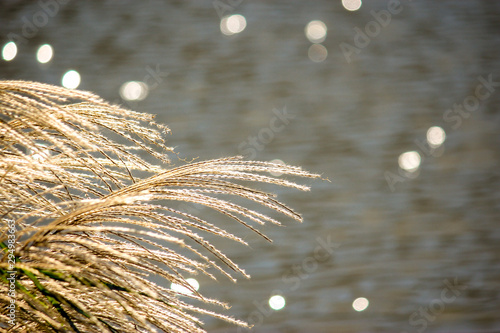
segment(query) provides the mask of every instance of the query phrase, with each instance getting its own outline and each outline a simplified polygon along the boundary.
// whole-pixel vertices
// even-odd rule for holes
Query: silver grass
[[[0,332],[157,332],[205,332],[197,315],[209,315],[245,327],[247,323],[191,304],[213,304],[227,308],[225,303],[203,297],[186,282],[185,275],[204,274],[215,280],[216,271],[235,282],[234,273],[249,277],[239,266],[203,237],[208,232],[246,245],[243,239],[226,231],[212,222],[178,209],[166,203],[178,201],[204,205],[236,221],[269,240],[256,226],[266,223],[281,224],[269,216],[236,203],[232,198],[244,198],[300,221],[301,216],[277,200],[274,195],[248,186],[251,182],[274,184],[304,190],[309,188],[283,178],[270,177],[270,173],[312,178],[319,177],[296,167],[266,162],[246,161],[239,157],[224,158],[170,167],[168,156],[174,150],[165,145],[164,134],[169,132],[168,128],[156,123],[153,116],[124,109],[106,102],[94,94],[35,82],[17,81],[0,81],[0,240],[2,247],[0,301],[3,305],[0,314]],[[15,262],[16,282],[16,325],[10,325],[7,306],[10,302],[7,258],[9,223],[16,226]],[[192,294],[183,298],[166,286],[175,283],[192,290]],[[152,283],[151,275],[165,279],[162,284]]]

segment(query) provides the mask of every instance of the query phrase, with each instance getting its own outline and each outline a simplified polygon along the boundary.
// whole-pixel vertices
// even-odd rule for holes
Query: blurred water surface
[[[61,76],[71,68],[81,74],[81,88],[134,109],[157,114],[157,119],[173,129],[169,141],[183,157],[201,159],[243,154],[250,158],[266,160],[279,159],[322,174],[331,181],[305,182],[313,187],[309,194],[279,188],[282,199],[304,215],[304,223],[287,222],[285,227],[268,226],[263,229],[275,242],[270,244],[238,226],[226,226],[251,242],[251,249],[218,240],[212,240],[253,277],[234,285],[198,277],[202,294],[231,303],[232,308],[226,312],[256,325],[253,332],[500,332],[500,154],[500,92],[500,2],[490,1],[404,1],[390,14],[391,1],[365,1],[358,11],[348,12],[339,1],[190,1],[72,1],[58,6],[32,36],[19,43],[15,60],[0,62],[1,79],[26,79],[61,85]],[[23,37],[23,29],[42,9],[41,2],[5,1],[0,6],[2,48],[11,32]],[[247,23],[244,31],[228,36],[221,33],[219,15],[214,5],[223,3],[223,15],[241,14]],[[146,81],[149,92],[143,100],[127,102],[119,94],[121,85],[129,81]],[[322,44],[313,46],[304,33],[307,23],[320,19],[328,29]],[[416,150],[421,158],[417,171],[405,172],[397,166],[400,154]],[[427,130],[436,125],[446,132],[445,143],[432,149],[426,141]],[[47,42],[54,48],[54,58],[46,64],[39,64],[34,56],[38,47]],[[207,317],[206,328],[211,332],[238,332],[237,328]],[[279,292],[287,302],[281,311],[269,310],[268,297]],[[364,311],[354,311],[352,302],[362,296],[370,302]],[[193,208],[224,223],[231,223],[199,207]],[[340,45],[354,52],[347,59]]]

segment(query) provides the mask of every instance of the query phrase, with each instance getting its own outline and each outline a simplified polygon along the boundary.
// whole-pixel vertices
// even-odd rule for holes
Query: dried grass
[[[256,161],[245,161],[240,157],[218,159],[170,167],[167,155],[174,151],[165,145],[164,135],[169,129],[154,122],[153,115],[134,112],[106,102],[94,94],[34,82],[16,81],[0,81],[0,239],[5,251],[7,246],[8,224],[14,222],[16,226],[16,326],[9,326],[6,307],[9,303],[7,251],[0,262],[0,300],[3,304],[0,314],[0,331],[31,332],[154,332],[158,329],[168,332],[205,332],[196,316],[206,314],[243,326],[244,322],[192,305],[193,300],[223,306],[227,305],[194,292],[184,302],[176,292],[164,286],[173,282],[191,289],[184,276],[201,273],[215,279],[214,269],[234,281],[233,273],[249,277],[242,269],[202,236],[208,232],[246,245],[245,241],[202,217],[184,212],[164,203],[177,201],[201,204],[233,219],[267,239],[255,226],[267,222],[280,223],[269,216],[235,203],[230,197],[244,198],[300,221],[301,216],[275,199],[274,195],[243,185],[249,182],[267,183],[304,190],[309,188],[289,180],[267,176],[270,172],[302,177],[319,177],[297,167]],[[154,283],[148,278],[155,274],[165,279],[161,285]]]

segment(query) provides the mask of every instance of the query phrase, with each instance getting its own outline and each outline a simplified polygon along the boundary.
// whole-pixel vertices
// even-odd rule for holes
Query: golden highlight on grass
[[[158,332],[205,332],[197,315],[208,315],[246,327],[245,322],[196,306],[191,303],[226,305],[216,300],[203,297],[186,282],[185,276],[202,273],[214,279],[216,271],[234,281],[233,273],[249,276],[235,263],[204,238],[203,234],[209,233],[245,244],[244,240],[203,218],[175,208],[175,201],[206,206],[238,222],[267,239],[256,227],[267,222],[280,223],[267,215],[241,205],[231,198],[243,198],[276,211],[295,220],[301,220],[301,216],[277,200],[274,195],[247,186],[252,182],[267,183],[304,190],[309,188],[289,180],[269,176],[270,172],[284,175],[315,178],[319,176],[292,166],[255,161],[245,161],[240,156],[185,164],[177,167],[170,166],[168,156],[174,150],[165,145],[164,136],[168,128],[156,123],[153,116],[124,109],[106,102],[94,94],[35,82],[17,81],[0,81],[0,244],[3,248],[0,269],[1,332]],[[10,303],[7,254],[8,224],[16,225],[15,264],[16,318],[14,327],[10,324],[7,307]],[[167,287],[173,282],[192,290],[193,294],[180,299],[178,293]],[[153,276],[163,278],[162,284],[151,282]]]

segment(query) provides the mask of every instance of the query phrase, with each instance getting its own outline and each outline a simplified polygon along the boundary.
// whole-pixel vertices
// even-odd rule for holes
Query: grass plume
[[[234,275],[248,276],[239,266],[202,236],[209,233],[245,244],[244,240],[200,216],[196,216],[168,204],[176,201],[204,205],[236,221],[267,239],[258,229],[259,224],[280,222],[267,215],[237,203],[236,197],[243,198],[300,221],[301,216],[276,199],[275,195],[251,187],[251,183],[267,183],[304,190],[309,188],[293,181],[269,176],[271,172],[291,176],[315,178],[319,176],[292,166],[256,161],[245,161],[240,156],[171,166],[168,156],[175,152],[163,140],[168,128],[155,122],[152,115],[135,112],[108,103],[92,93],[33,82],[19,81],[0,81],[0,244],[3,249],[0,264],[0,301],[3,305],[0,314],[0,332],[157,332],[205,332],[197,316],[206,314],[246,327],[244,322],[203,308],[203,304],[214,304],[226,307],[224,303],[204,297],[194,290],[187,298],[180,298],[178,293],[165,286],[175,283],[192,289],[184,277],[193,274],[204,274],[215,279],[219,274],[235,281]],[[16,275],[15,285],[16,315],[15,325],[10,325],[7,306],[10,302],[8,277],[12,267]],[[16,260],[13,267],[9,266],[9,225],[16,225],[16,243],[11,248]],[[149,278],[154,275],[163,278],[163,283],[155,283]]]

